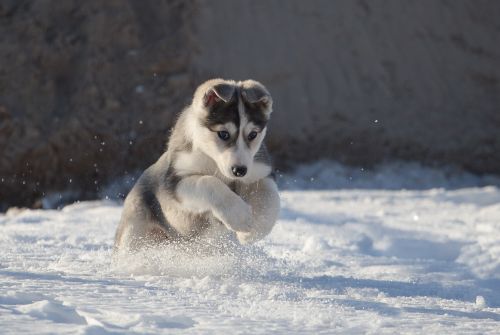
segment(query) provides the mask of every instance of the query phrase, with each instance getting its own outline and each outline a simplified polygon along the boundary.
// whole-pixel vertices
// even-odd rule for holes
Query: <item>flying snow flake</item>
[[[139,94],[140,94],[144,93],[145,89],[146,88],[142,85],[139,85],[135,87],[135,92]]]

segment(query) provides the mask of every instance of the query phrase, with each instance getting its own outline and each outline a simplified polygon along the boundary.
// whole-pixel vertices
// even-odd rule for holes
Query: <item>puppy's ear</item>
[[[246,102],[251,104],[264,111],[271,112],[272,102],[272,98],[270,94],[265,87],[261,84],[255,81],[248,80],[244,82],[243,88],[241,93],[243,98]]]
[[[211,107],[216,103],[221,101],[225,102],[229,102],[232,98],[234,94],[235,90],[235,86],[228,84],[222,83],[214,86],[209,89],[205,94],[203,98],[203,103],[205,107]]]

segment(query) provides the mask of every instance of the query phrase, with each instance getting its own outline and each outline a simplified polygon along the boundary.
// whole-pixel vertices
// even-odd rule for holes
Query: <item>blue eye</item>
[[[255,131],[253,131],[249,133],[247,138],[248,138],[249,141],[251,141],[256,138],[258,133]]]
[[[229,140],[230,136],[229,132],[225,131],[218,131],[217,133],[218,137],[224,141],[225,141]]]

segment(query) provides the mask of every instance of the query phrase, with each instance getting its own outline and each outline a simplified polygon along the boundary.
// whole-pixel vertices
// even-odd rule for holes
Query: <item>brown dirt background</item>
[[[10,206],[39,206],[41,197],[53,193],[70,191],[82,199],[95,198],[103,185],[143,169],[156,160],[165,148],[165,142],[176,115],[189,102],[194,88],[203,81],[212,77],[260,80],[270,89],[275,101],[275,109],[267,141],[279,167],[290,167],[297,163],[323,158],[335,159],[344,163],[367,166],[393,159],[420,161],[426,164],[453,165],[477,173],[500,174],[500,2],[483,0],[363,1],[199,1],[43,0],[35,1],[1,0],[0,6],[0,209]]]

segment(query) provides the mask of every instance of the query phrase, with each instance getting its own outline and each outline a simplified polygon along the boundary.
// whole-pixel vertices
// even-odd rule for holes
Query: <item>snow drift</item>
[[[295,174],[282,176],[282,210],[279,222],[269,237],[251,248],[228,244],[224,250],[200,248],[188,251],[179,246],[146,251],[127,258],[114,257],[112,250],[114,232],[120,216],[121,204],[113,201],[80,202],[57,210],[11,210],[0,217],[0,328],[4,334],[37,333],[125,334],[140,333],[251,333],[255,334],[284,333],[399,333],[497,333],[500,325],[500,190],[495,178],[480,178],[465,174],[449,174],[412,165],[383,167],[376,171],[362,172],[329,163],[304,167]]]

